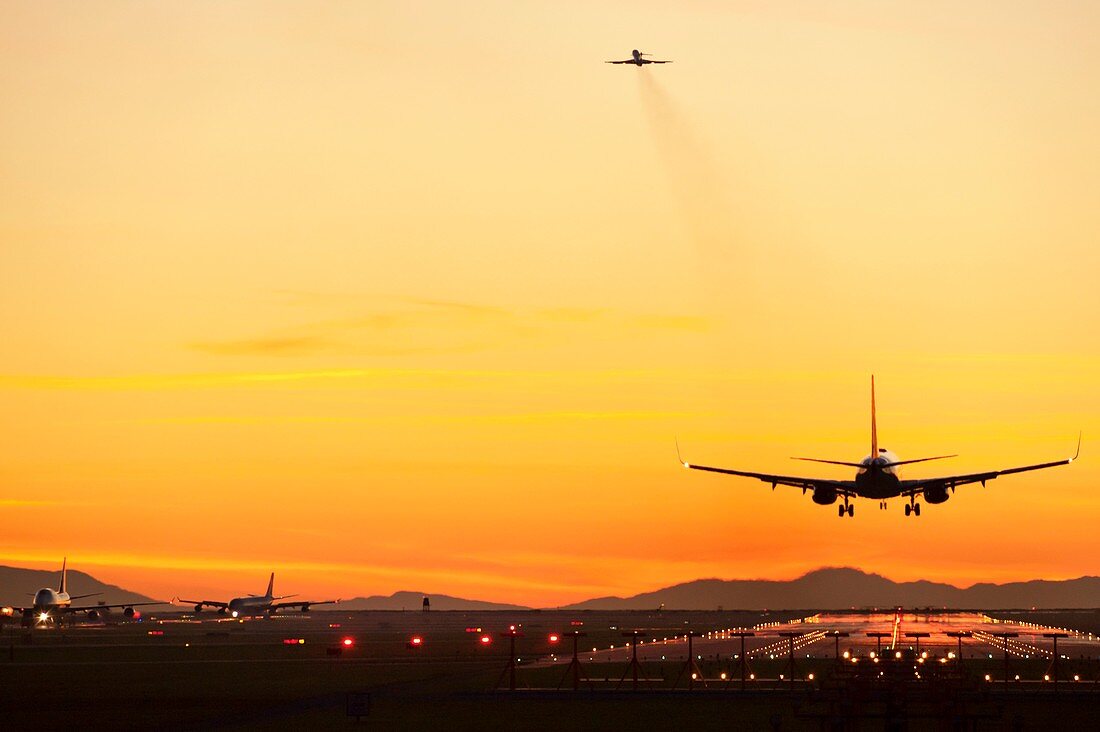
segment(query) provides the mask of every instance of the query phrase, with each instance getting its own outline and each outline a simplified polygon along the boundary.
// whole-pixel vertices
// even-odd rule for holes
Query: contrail
[[[684,218],[684,224],[698,250],[699,255],[708,260],[728,251],[733,235],[728,203],[721,194],[724,187],[721,176],[712,161],[712,156],[677,109],[675,104],[653,75],[642,70],[639,74],[639,93],[658,153]]]

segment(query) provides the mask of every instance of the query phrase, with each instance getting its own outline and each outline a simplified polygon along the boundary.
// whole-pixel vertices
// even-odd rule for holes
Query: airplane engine
[[[948,488],[944,485],[931,485],[924,488],[924,496],[927,503],[932,504],[940,504],[946,502],[949,497]]]
[[[195,613],[198,614],[202,612],[204,606],[201,604],[199,604],[195,606]]]
[[[123,612],[124,616],[127,618],[133,618],[135,614],[135,611],[133,607],[126,607]]]
[[[34,610],[28,609],[23,611],[21,623],[23,627],[30,627],[33,625],[34,615]]]
[[[836,490],[832,488],[819,486],[814,489],[812,496],[812,500],[819,505],[830,505],[836,503],[838,496]]]
[[[301,607],[301,612],[305,613],[309,612],[310,608],[309,604],[303,604]]]
[[[218,610],[218,614],[223,615],[227,614],[227,608],[225,607],[220,607]]]
[[[91,620],[95,620],[99,619],[100,615],[99,611],[93,609],[87,612],[87,617]]]

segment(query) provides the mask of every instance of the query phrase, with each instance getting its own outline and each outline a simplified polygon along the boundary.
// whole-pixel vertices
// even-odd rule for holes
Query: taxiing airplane
[[[207,600],[188,600],[175,598],[172,603],[185,604],[195,604],[195,613],[201,613],[204,607],[210,607],[217,608],[219,614],[229,614],[235,618],[240,617],[262,615],[271,615],[284,608],[300,608],[301,612],[308,612],[312,605],[333,604],[339,603],[341,600],[277,602],[297,595],[273,596],[274,574],[272,572],[265,595],[250,595],[234,598],[227,602]]]
[[[607,61],[604,63],[617,64],[630,64],[640,66],[648,64],[660,64],[671,63],[671,61],[663,60],[655,60],[644,58],[650,54],[642,53],[635,48],[632,52],[632,58],[624,60],[617,60]]]
[[[905,515],[920,516],[920,504],[916,501],[921,494],[929,504],[945,503],[958,485],[985,483],[1000,476],[1070,464],[1080,455],[1080,435],[1076,453],[1072,458],[1002,470],[911,480],[901,480],[899,466],[956,456],[948,455],[899,461],[897,455],[878,445],[875,406],[874,376],[871,381],[871,454],[857,463],[809,458],[796,458],[792,459],[852,467],[857,469],[855,480],[845,481],[769,474],[693,464],[679,458],[685,468],[759,479],[772,485],[773,491],[777,485],[791,486],[812,492],[812,500],[819,505],[832,505],[842,498],[843,502],[838,508],[838,516],[854,516],[854,507],[850,502],[856,498],[878,499],[880,509],[886,509],[886,499],[900,497],[906,498]]]
[[[35,593],[32,606],[12,608],[13,614],[18,613],[22,615],[23,625],[28,626],[34,623],[45,624],[51,622],[61,624],[63,616],[75,613],[85,613],[89,619],[94,620],[113,608],[124,608],[123,614],[129,619],[136,615],[134,608],[140,606],[166,604],[161,602],[123,603],[111,604],[97,603],[96,605],[74,606],[71,601],[99,595],[103,593],[93,593],[82,595],[70,596],[67,590],[67,556],[63,561],[59,588],[42,588]]]

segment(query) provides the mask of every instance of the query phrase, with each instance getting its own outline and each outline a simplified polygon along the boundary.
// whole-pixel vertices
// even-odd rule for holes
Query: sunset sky
[[[1100,5],[1094,2],[802,1],[720,2],[2,2],[0,25],[0,564],[50,569],[69,566],[153,596],[261,593],[273,569],[279,591],[338,598],[410,590],[547,606],[608,594],[631,594],[701,577],[785,579],[826,564],[959,584],[1100,574],[1100,205]],[[905,459],[958,452],[958,459],[910,467],[909,478],[1068,458],[1083,430],[1082,460],[1070,466],[966,487],[916,520],[863,500],[850,520],[793,489],[682,470],[674,440],[691,460],[761,471],[850,479],[851,469],[790,462],[792,454],[856,461],[869,451],[869,374],[877,375],[880,443]],[[662,67],[610,66],[635,48],[675,62]]]

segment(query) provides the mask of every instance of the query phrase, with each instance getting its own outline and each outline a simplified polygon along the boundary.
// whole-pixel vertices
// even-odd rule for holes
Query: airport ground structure
[[[236,619],[175,612],[149,614],[139,621],[97,622],[43,630],[4,624],[0,657],[0,713],[10,726],[64,727],[79,719],[84,727],[122,729],[344,728],[357,724],[386,729],[603,729],[620,727],[730,729],[1039,729],[1100,727],[1100,611],[866,611],[721,612],[559,611],[500,612],[330,611]]]

